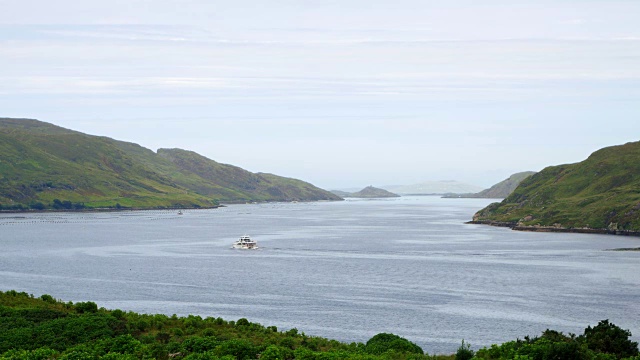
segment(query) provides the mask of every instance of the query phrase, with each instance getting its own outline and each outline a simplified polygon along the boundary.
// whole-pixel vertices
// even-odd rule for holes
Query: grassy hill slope
[[[477,193],[463,194],[448,194],[442,197],[447,198],[494,198],[498,199],[505,198],[511,194],[523,180],[536,173],[531,171],[527,171],[514,174],[508,178],[488,188]]]
[[[263,180],[263,187],[274,193],[280,190],[279,196],[270,196],[269,192],[253,193],[244,191],[246,184],[261,176],[234,167],[237,171],[232,173],[218,172],[207,178],[180,166],[170,159],[136,144],[85,134],[35,120],[0,118],[0,204],[3,209],[18,209],[28,207],[39,209],[53,207],[69,209],[76,208],[130,207],[137,208],[192,207],[213,207],[220,201],[259,201],[316,200],[326,194],[324,198],[334,200],[338,198],[307,183],[299,182],[298,186],[305,190],[294,194],[290,180],[274,178]],[[310,195],[309,189],[313,189],[316,193]]]
[[[581,163],[548,167],[524,180],[512,194],[499,203],[492,204],[475,214],[474,221],[483,222],[502,222],[510,225],[531,226],[543,226],[561,228],[584,228],[610,230],[621,230],[640,231],[640,141],[618,146],[608,147],[597,151]]]
[[[517,187],[522,181],[535,173],[531,171],[525,171],[527,172],[522,172],[511,175],[509,178],[502,181],[494,185],[488,189],[486,189],[474,195],[474,197],[481,198],[504,198],[510,195]]]
[[[224,201],[253,200],[265,201],[270,200],[282,201],[295,200],[299,201],[306,200],[341,200],[341,198],[300,180],[283,177],[271,174],[259,173],[252,173],[236,166],[218,163],[194,152],[180,149],[159,149],[157,154],[170,161],[180,170],[180,174],[195,174],[201,181],[196,183],[190,182],[190,178],[175,174],[176,182],[183,186],[194,189],[199,193],[218,198]]]

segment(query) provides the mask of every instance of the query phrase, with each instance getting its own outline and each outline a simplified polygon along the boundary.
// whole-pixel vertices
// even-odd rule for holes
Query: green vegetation
[[[487,223],[496,222],[514,226],[540,226],[570,229],[586,228],[613,231],[640,231],[640,141],[623,145],[605,148],[595,152],[585,161],[575,164],[548,167],[523,181],[512,194],[499,203],[494,203],[475,214],[474,221]]]
[[[365,352],[370,354],[379,355],[387,353],[391,351],[395,352],[419,354],[422,355],[424,352],[419,346],[403,338],[393,334],[384,333],[380,333],[368,340],[364,348]]]
[[[429,359],[433,360],[504,359],[535,360],[569,359],[586,360],[640,359],[637,343],[630,340],[631,333],[604,320],[594,327],[587,327],[582,336],[566,335],[549,329],[539,337],[513,341],[474,351],[464,341],[455,355],[425,355],[421,348],[408,340],[393,334],[380,333],[365,343],[344,343],[319,337],[308,336],[296,329],[280,331],[274,326],[264,326],[242,318],[236,321],[190,315],[186,317],[141,314],[101,308],[93,302],[66,303],[55,299],[49,295],[43,295],[38,298],[23,292],[0,292],[0,360],[34,360],[57,359],[63,360],[92,359],[183,359],[194,360],[205,359],[320,360],[346,359],[369,360],[410,360]]]
[[[463,339],[461,345],[458,349],[455,355],[455,360],[468,360],[473,358],[474,356],[474,352],[471,348],[470,344],[466,343],[465,343]]]
[[[536,173],[531,171],[515,173],[508,178],[496,184],[489,188],[476,193],[466,194],[446,194],[443,198],[506,198],[513,192],[522,181]]]
[[[340,200],[335,195],[302,181],[265,174],[254,174],[233,166],[220,164],[192,152],[176,149],[170,150],[162,149],[157,153],[136,144],[119,141],[108,138],[88,135],[35,120],[0,118],[0,210],[57,209],[72,210],[102,208],[183,208],[216,207],[220,202]]]
[[[576,337],[574,334],[564,335],[563,333],[552,330],[547,330],[539,337],[531,338],[527,337],[523,340],[518,340],[505,343],[501,345],[493,345],[489,348],[480,349],[476,354],[476,359],[494,360],[502,359],[537,360],[556,359],[579,360],[593,360],[640,359],[638,348],[638,343],[630,340],[631,333],[612,324],[603,319],[595,328],[587,327],[582,335]]]
[[[378,334],[365,344],[359,343],[348,344],[319,337],[308,336],[294,328],[286,331],[280,331],[275,327],[252,323],[243,318],[236,321],[227,321],[220,318],[204,318],[192,315],[185,317],[158,315],[149,315],[99,308],[94,302],[65,303],[47,295],[36,298],[31,295],[14,291],[0,292],[0,360],[63,359],[165,359],[174,358],[194,360],[201,359],[276,359],[332,360],[341,359],[375,360],[380,359],[429,359],[452,360],[453,356],[426,356],[417,345],[401,337],[390,334]]]
[[[193,190],[200,194],[212,196],[225,201],[271,201],[340,200],[340,198],[303,181],[264,173],[252,173],[236,166],[218,163],[194,152],[178,149],[158,149],[158,156],[168,160],[176,166],[179,172],[171,174],[177,184]]]

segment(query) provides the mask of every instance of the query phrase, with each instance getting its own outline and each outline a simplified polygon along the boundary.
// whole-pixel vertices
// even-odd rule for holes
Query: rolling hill
[[[172,162],[180,171],[183,176],[174,176],[176,183],[182,186],[196,190],[200,194],[211,196],[227,201],[245,200],[250,201],[280,201],[331,200],[340,200],[340,198],[303,181],[265,173],[252,173],[236,166],[218,163],[194,152],[180,149],[158,149],[158,155]],[[195,175],[203,181],[193,183],[188,175]]]
[[[511,194],[523,180],[536,173],[531,171],[527,171],[514,174],[508,178],[488,188],[477,193],[459,194],[446,194],[443,198],[493,198],[500,199],[505,198]]]
[[[371,186],[369,186],[359,191],[350,193],[350,192],[341,191],[337,190],[330,191],[340,197],[367,198],[383,198],[400,197],[400,195],[395,194],[383,189],[378,188]]]
[[[579,163],[548,167],[526,179],[506,198],[502,202],[492,204],[476,213],[473,222],[511,226],[523,230],[532,229],[586,232],[593,231],[615,233],[636,232],[640,231],[640,142],[633,142],[622,145],[604,148],[595,152],[585,160]]]
[[[0,118],[0,206],[6,210],[57,208],[68,209],[95,208],[157,208],[212,207],[222,202],[341,200],[337,196],[302,181],[269,174],[255,174],[234,166],[221,164],[192,152],[176,149],[161,149],[157,153],[136,144],[98,136],[89,135],[32,119],[20,119]]]

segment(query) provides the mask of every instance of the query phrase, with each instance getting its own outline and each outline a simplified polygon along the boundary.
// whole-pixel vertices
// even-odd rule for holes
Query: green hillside
[[[282,177],[273,174],[253,173],[238,167],[216,162],[194,152],[178,149],[159,149],[157,154],[170,161],[180,170],[180,174],[174,174],[175,181],[182,186],[195,190],[200,194],[212,196],[223,201],[251,200],[266,201],[341,200],[341,198],[300,180]],[[194,183],[192,175],[196,175],[199,181]]]
[[[514,174],[508,178],[488,188],[477,193],[463,194],[446,194],[443,198],[494,198],[498,199],[505,198],[511,194],[523,180],[536,173],[531,171],[527,171]]]
[[[271,176],[266,177],[226,165],[221,166],[236,169],[230,172],[220,171],[205,177],[184,167],[177,166],[172,156],[161,155],[136,144],[81,133],[36,120],[0,118],[0,206],[5,210],[57,208],[62,209],[105,208],[159,208],[210,207],[215,206],[221,201],[270,201],[340,199],[329,193],[304,182]],[[247,192],[246,185],[255,180],[264,192]],[[183,151],[197,156],[204,163],[216,163],[194,153]],[[299,187],[299,192],[293,191],[291,187]]]
[[[481,222],[500,222],[513,226],[542,226],[563,229],[587,228],[614,231],[626,230],[631,231],[640,231],[640,141],[618,146],[608,147],[595,152],[587,159],[579,163],[549,167],[524,180],[512,194],[499,203],[492,204],[475,214],[474,221]]]
[[[510,177],[494,185],[488,189],[486,189],[474,195],[474,197],[481,198],[504,198],[510,195],[517,187],[522,181],[535,173],[531,171],[525,171],[527,172],[522,172],[511,175]]]

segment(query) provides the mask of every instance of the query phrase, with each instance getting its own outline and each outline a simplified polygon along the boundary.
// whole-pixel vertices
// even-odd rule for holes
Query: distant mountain
[[[43,208],[73,209],[114,207],[119,208],[212,207],[222,202],[340,200],[337,196],[302,181],[268,174],[255,174],[234,166],[221,164],[190,151],[175,149],[161,149],[157,153],[136,144],[81,133],[36,120],[0,118],[0,209]]]
[[[508,178],[496,184],[489,188],[477,193],[465,194],[445,194],[444,198],[505,198],[512,193],[519,184],[525,179],[536,173],[531,171],[527,171],[514,174]]]
[[[485,223],[515,227],[522,230],[567,231],[588,232],[592,230],[603,232],[640,231],[640,141],[618,146],[608,147],[597,151],[580,163],[548,167],[522,181],[512,194],[499,203],[492,204],[476,213],[473,220],[479,223]]]
[[[338,196],[342,197],[365,198],[383,198],[400,197],[400,195],[395,194],[383,189],[378,188],[371,186],[369,186],[359,191],[351,193],[343,191],[337,190],[332,190],[331,192]]]
[[[352,193],[347,191],[339,190],[330,190],[330,192],[337,196],[338,196],[343,198],[350,197]]]
[[[401,195],[441,195],[449,193],[475,193],[484,190],[480,187],[451,180],[446,180],[444,181],[432,181],[411,185],[396,185],[382,186],[383,189]]]

